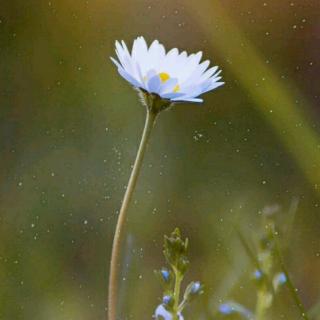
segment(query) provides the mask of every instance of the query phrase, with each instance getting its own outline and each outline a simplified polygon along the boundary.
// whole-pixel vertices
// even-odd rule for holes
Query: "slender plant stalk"
[[[292,281],[286,266],[283,259],[282,254],[278,240],[277,240],[275,235],[273,233],[273,237],[275,242],[275,253],[280,264],[283,273],[285,274],[286,278],[286,283],[298,309],[299,309],[300,315],[304,320],[309,320],[309,318],[304,306],[297,292],[297,290]]]
[[[179,318],[178,314],[179,310],[179,309],[180,291],[182,279],[182,277],[179,271],[175,269],[174,271],[175,275],[175,279],[174,294],[174,311],[173,320],[178,320]]]
[[[256,310],[255,314],[256,316],[256,320],[265,320],[266,312],[268,307],[266,305],[266,301],[268,293],[268,291],[265,285],[263,287],[258,290],[257,302],[256,306]]]
[[[108,320],[116,320],[117,314],[118,292],[119,291],[118,284],[121,249],[122,242],[124,235],[124,229],[129,205],[133,194],[143,161],[144,156],[149,138],[156,119],[157,113],[149,110],[147,110],[146,120],[140,144],[132,171],[122,203],[119,214],[113,241],[112,251],[110,265],[108,300]]]

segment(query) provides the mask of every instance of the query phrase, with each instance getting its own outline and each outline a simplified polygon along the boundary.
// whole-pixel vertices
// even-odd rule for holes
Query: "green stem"
[[[174,305],[173,309],[174,311],[173,320],[179,320],[178,311],[179,313],[179,305],[180,295],[181,283],[183,279],[183,277],[178,270],[174,269],[175,277],[174,296]]]
[[[187,300],[183,300],[179,306],[178,309],[178,313],[182,312],[184,308],[185,308],[187,304]]]
[[[275,235],[273,233],[273,237],[275,242],[275,253],[277,257],[281,267],[283,273],[285,274],[286,278],[286,283],[288,287],[294,301],[299,310],[301,318],[305,320],[309,320],[309,319],[308,315],[300,298],[297,292],[297,288],[294,285],[292,281],[290,276],[283,259],[279,244],[277,240]]]
[[[266,305],[266,301],[268,293],[266,286],[262,286],[258,291],[257,295],[256,312],[255,310],[256,320],[264,320],[266,315],[267,308],[269,308]]]
[[[125,194],[123,200],[120,210],[116,226],[113,242],[110,266],[109,282],[108,301],[108,320],[116,320],[117,314],[118,292],[119,290],[118,283],[120,260],[121,246],[124,234],[124,230],[128,209],[136,184],[142,164],[148,141],[158,113],[147,110],[146,120],[140,144]]]

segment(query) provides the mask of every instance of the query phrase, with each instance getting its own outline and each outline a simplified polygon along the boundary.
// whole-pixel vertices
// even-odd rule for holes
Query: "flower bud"
[[[279,272],[281,273],[276,274],[273,279],[273,284],[274,288],[276,291],[287,282],[287,278],[285,274],[283,272]]]
[[[162,277],[165,282],[169,282],[170,280],[170,271],[168,269],[164,268],[160,271]]]
[[[164,305],[168,305],[172,304],[173,298],[171,296],[167,295],[164,296],[162,301]]]

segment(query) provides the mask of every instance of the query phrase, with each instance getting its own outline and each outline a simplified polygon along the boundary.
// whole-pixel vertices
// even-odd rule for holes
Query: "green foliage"
[[[189,265],[189,261],[187,256],[188,244],[189,243],[187,238],[183,240],[180,231],[177,227],[171,234],[170,236],[165,236],[164,239],[163,253],[167,263],[170,267],[170,271],[167,267],[160,270],[155,271],[155,273],[160,280],[163,287],[163,297],[162,304],[156,309],[156,319],[169,319],[168,317],[173,320],[178,319],[183,319],[181,314],[185,307],[197,297],[203,293],[203,285],[198,281],[193,281],[187,286],[183,295],[182,301],[180,301],[180,297],[181,285],[186,272],[187,272]],[[163,314],[166,312],[167,317]]]
[[[236,231],[241,243],[243,246],[255,269],[253,273],[253,279],[256,286],[256,304],[254,312],[250,310],[239,303],[235,302],[228,302],[220,305],[219,309],[218,316],[225,318],[232,319],[239,317],[248,319],[263,320],[269,319],[269,312],[275,303],[281,289],[286,286],[289,290],[302,319],[309,320],[308,315],[297,293],[297,290],[294,286],[282,257],[282,255],[278,241],[279,236],[279,232],[276,227],[274,214],[264,212],[262,216],[262,221],[263,231],[260,235],[256,245],[257,251],[255,252],[248,240],[240,230],[236,227]]]

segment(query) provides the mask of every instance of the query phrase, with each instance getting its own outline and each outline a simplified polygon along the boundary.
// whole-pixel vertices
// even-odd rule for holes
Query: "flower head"
[[[252,312],[240,304],[239,304],[235,302],[229,301],[229,302],[221,304],[219,307],[219,313],[223,315],[229,316],[230,315],[241,315],[243,318],[248,319],[253,319],[253,317]]]
[[[120,42],[116,41],[116,53],[119,61],[111,58],[117,67],[120,75],[135,87],[145,92],[154,94],[158,96],[162,99],[170,101],[172,103],[181,101],[190,102],[204,102],[199,96],[204,93],[212,90],[224,84],[219,76],[221,72],[217,66],[212,67],[208,69],[210,62],[207,60],[201,63],[202,52],[188,55],[185,51],[179,53],[178,49],[174,48],[167,52],[164,47],[158,40],[154,40],[149,48],[143,36],[134,40],[132,49],[130,53],[124,41]]]
[[[173,320],[173,316],[171,312],[169,312],[162,304],[158,306],[155,312],[154,316],[156,320]],[[184,318],[181,313],[178,313],[179,320],[183,320]]]

